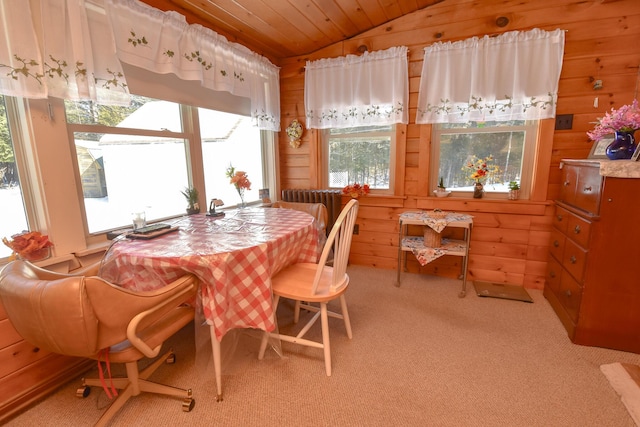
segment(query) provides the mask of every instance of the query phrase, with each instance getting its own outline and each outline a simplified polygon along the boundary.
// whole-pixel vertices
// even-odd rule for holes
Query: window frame
[[[26,125],[25,121],[26,113],[23,102],[18,98],[11,96],[3,95],[4,99],[8,130],[10,135],[16,167],[20,181],[20,186],[25,214],[25,219],[28,231],[42,231],[42,224],[37,214],[38,208],[37,199],[34,194],[36,188],[32,185],[33,179],[33,175],[29,166],[30,163],[28,154],[30,147],[25,133]],[[0,265],[8,261],[11,257],[0,257]],[[17,233],[22,230],[16,230]]]
[[[351,137],[361,135],[390,135],[389,162],[389,188],[385,189],[371,188],[371,194],[388,196],[397,194],[396,186],[398,185],[397,174],[399,169],[398,164],[398,155],[397,157],[399,142],[399,124],[392,124],[390,131],[386,132],[380,131],[367,131],[348,134]],[[329,141],[331,128],[319,130],[319,136],[321,148],[321,183],[324,188],[331,189],[341,189],[344,187],[331,187],[329,184],[329,149],[328,145]]]
[[[535,182],[536,160],[541,133],[541,121],[535,120],[528,120],[522,125],[500,127],[464,128],[445,128],[440,124],[433,124],[431,132],[431,156],[433,160],[429,175],[429,195],[437,188],[439,178],[440,136],[445,135],[463,133],[490,133],[515,131],[525,131],[525,136],[520,181],[520,199],[525,200],[531,199]],[[485,191],[483,199],[508,200],[508,190],[504,191]],[[453,197],[473,198],[473,190],[462,191],[451,188],[447,188]]]
[[[178,103],[182,122],[182,132],[133,128],[115,127],[99,124],[84,124],[66,123],[70,150],[73,158],[77,159],[74,132],[137,135],[145,136],[150,135],[169,138],[184,139],[185,144],[188,180],[188,184],[198,189],[201,195],[201,211],[205,211],[208,207],[207,201],[202,198],[206,197],[202,146],[199,123],[198,107],[181,103]],[[273,132],[261,131],[260,136],[261,153],[263,169],[263,182],[275,190],[276,161]],[[73,164],[77,195],[82,215],[83,231],[89,243],[99,240],[109,231],[89,232],[81,178],[78,164],[76,160]],[[156,101],[163,98],[155,96]],[[175,218],[172,216],[164,219]]]

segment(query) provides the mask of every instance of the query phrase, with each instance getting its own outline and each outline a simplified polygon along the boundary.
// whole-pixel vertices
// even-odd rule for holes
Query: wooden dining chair
[[[318,230],[318,256],[320,256],[327,239],[327,233],[328,211],[326,206],[321,203],[310,203],[294,202],[276,201],[270,206],[273,208],[278,208],[291,209],[308,213],[314,217],[317,230]],[[328,258],[329,264],[332,260],[332,254],[330,254]]]
[[[352,333],[345,296],[345,292],[349,284],[349,277],[346,271],[354,227],[359,205],[357,199],[351,199],[342,210],[330,232],[318,263],[298,263],[288,266],[272,277],[272,285],[275,311],[281,298],[287,298],[295,301],[294,314],[294,323],[298,323],[301,309],[315,313],[296,336],[266,332],[263,336],[258,358],[262,360],[270,337],[275,337],[287,342],[324,349],[325,368],[327,376],[331,376],[331,361],[328,317],[343,319],[348,338],[352,339]],[[315,341],[303,338],[319,317],[321,319],[322,337],[322,342]],[[340,299],[341,313],[329,311],[326,305],[331,301]],[[327,265],[327,259],[333,246],[334,253],[334,261],[332,266]]]

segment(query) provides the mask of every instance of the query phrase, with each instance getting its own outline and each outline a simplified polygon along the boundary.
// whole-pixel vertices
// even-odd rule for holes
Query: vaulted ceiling
[[[188,22],[203,25],[224,36],[230,41],[239,43],[262,55],[274,60],[308,54],[340,41],[348,39],[401,16],[440,2],[444,0],[141,0],[145,3],[164,11],[173,10],[185,16]]]

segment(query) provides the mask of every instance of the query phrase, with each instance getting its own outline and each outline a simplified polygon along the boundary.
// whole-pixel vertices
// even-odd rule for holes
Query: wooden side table
[[[459,294],[461,298],[466,296],[466,287],[468,264],[469,246],[473,224],[472,216],[453,212],[447,212],[445,216],[436,220],[430,216],[428,211],[411,211],[400,214],[399,219],[398,258],[397,279],[396,286],[400,286],[401,270],[407,271],[406,266],[406,258],[407,252],[421,251],[425,249],[430,253],[434,253],[435,257],[425,262],[430,262],[438,257],[445,255],[454,256],[459,256],[463,258],[460,277],[462,280],[462,288]],[[407,233],[409,225],[417,225],[430,226],[440,232],[439,228],[443,226],[447,227],[464,228],[464,236],[463,240],[448,239],[442,239],[442,243],[439,248],[428,247],[424,245],[424,238],[421,236],[409,236]]]

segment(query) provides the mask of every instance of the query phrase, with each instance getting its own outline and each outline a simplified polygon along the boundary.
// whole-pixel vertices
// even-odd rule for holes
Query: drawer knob
[[[574,233],[577,234],[579,234],[581,231],[581,227],[578,225],[576,225],[574,229]]]
[[[549,274],[551,278],[555,278],[556,277],[556,273],[554,271],[550,271]]]
[[[563,219],[563,216],[561,215],[557,215],[557,219],[560,223]]]
[[[565,187],[570,185],[570,182],[568,181],[564,181],[563,184]]]
[[[572,294],[570,290],[566,290],[565,293],[565,294],[567,297],[571,297],[572,295]]]
[[[556,239],[553,243],[554,247],[559,247],[559,243]]]
[[[577,260],[575,256],[571,256],[570,258],[570,262],[571,264],[575,264]]]

